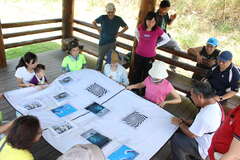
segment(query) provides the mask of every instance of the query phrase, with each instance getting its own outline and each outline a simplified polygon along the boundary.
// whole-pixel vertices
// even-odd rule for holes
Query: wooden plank
[[[7,64],[6,61],[5,48],[3,38],[2,29],[2,25],[0,20],[0,68],[6,67]]]
[[[175,55],[179,57],[180,57],[191,60],[195,62],[197,61],[196,57],[192,55],[190,55],[183,51],[177,51],[166,48],[158,47],[159,50]],[[87,31],[83,29],[77,28],[79,27],[74,27],[74,30],[79,32],[90,36],[94,38],[99,39],[99,38],[98,34],[95,34],[91,32]],[[96,29],[93,25],[93,24],[78,20],[74,20],[75,23],[87,27],[94,29]],[[135,40],[135,37],[131,35],[125,34],[123,34],[119,36],[128,40],[133,41]],[[207,64],[207,60],[205,59],[203,59],[203,64]],[[130,49],[129,47],[128,50]]]
[[[62,22],[62,19],[60,18],[56,18],[58,19],[52,19],[40,20],[32,21],[22,22],[10,23],[6,23],[2,24],[2,28],[9,28],[22,27],[29,26],[42,24],[46,24],[55,23]]]
[[[191,71],[200,75],[205,75],[207,74],[207,70],[203,70],[203,69],[189,64],[182,62],[173,60],[173,59],[157,54],[155,58],[156,59],[164,62],[168,64],[169,64],[182,68],[186,70]]]
[[[62,27],[53,27],[51,28],[40,29],[36,30],[28,31],[13,33],[3,34],[3,38],[8,39],[6,38],[10,38],[22,36],[36,34],[50,32],[62,30]]]
[[[43,42],[50,41],[58,39],[60,39],[63,37],[60,35],[58,36],[54,36],[46,38],[35,39],[33,40],[25,41],[14,43],[6,44],[5,47],[6,49],[11,48],[22,46],[32,44]]]

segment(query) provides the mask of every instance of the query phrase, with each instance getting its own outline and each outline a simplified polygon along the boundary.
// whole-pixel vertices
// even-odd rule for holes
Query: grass
[[[59,43],[55,42],[45,42],[41,43],[35,44],[23,46],[22,47],[18,47],[10,49],[7,49],[6,52],[6,56],[7,60],[18,58],[23,56],[26,52],[30,51],[37,54],[48,51],[52,50],[56,50],[61,48],[61,45]]]

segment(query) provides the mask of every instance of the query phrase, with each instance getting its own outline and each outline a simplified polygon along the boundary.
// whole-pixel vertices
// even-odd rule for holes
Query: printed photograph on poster
[[[80,135],[83,137],[93,144],[97,145],[99,148],[103,148],[105,146],[110,142],[112,142],[110,141],[112,140],[107,137],[99,133],[93,129],[91,129],[87,131]]]
[[[73,106],[69,104],[65,104],[65,105],[60,106],[51,110],[54,114],[61,118],[62,117],[64,117],[73,113],[77,111],[77,109],[73,107]]]
[[[103,87],[96,83],[93,84],[86,88],[86,90],[94,95],[99,98],[100,98],[106,94],[107,92],[107,90]]]
[[[132,113],[127,116],[126,117],[122,119],[122,121],[131,127],[136,128],[138,128],[148,117],[140,113],[135,111],[135,112]]]
[[[61,102],[69,98],[70,98],[70,94],[66,92],[62,92],[54,96],[54,98],[57,102]]]
[[[75,128],[75,127],[72,123],[68,122],[64,122],[60,124],[58,124],[51,126],[51,130],[53,131],[55,135],[61,135],[66,133],[69,132]]]
[[[22,105],[24,106],[22,107],[27,110],[31,110],[38,109],[44,106],[40,103],[41,102],[35,101],[27,104]]]
[[[130,148],[125,145],[122,146],[117,150],[110,155],[107,160],[133,160],[140,154],[134,150]]]
[[[65,85],[69,84],[74,81],[73,80],[69,75],[68,77],[66,77],[60,80],[59,81],[60,84]]]
[[[101,117],[107,114],[110,110],[106,108],[99,104],[95,103],[94,103],[90,105],[85,108],[87,110],[88,110],[93,113],[100,117]]]

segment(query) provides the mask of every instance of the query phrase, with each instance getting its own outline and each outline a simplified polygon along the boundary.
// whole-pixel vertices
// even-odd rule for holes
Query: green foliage
[[[40,43],[36,44],[28,45],[20,47],[13,48],[11,49],[7,49],[6,52],[6,57],[8,60],[11,59],[18,58],[22,56],[27,52],[30,51],[37,54],[40,53],[45,52],[51,50],[55,50],[60,49],[61,46],[58,43],[54,42],[43,42],[45,43]]]

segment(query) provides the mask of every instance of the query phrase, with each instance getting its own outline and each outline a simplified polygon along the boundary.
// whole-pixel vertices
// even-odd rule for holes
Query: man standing
[[[106,55],[116,48],[116,38],[127,30],[128,28],[127,24],[124,22],[122,18],[116,15],[115,14],[116,9],[113,3],[109,3],[106,5],[106,9],[107,15],[102,15],[99,17],[94,21],[93,20],[93,24],[96,28],[100,34],[99,49],[99,53],[98,58],[97,65],[96,69],[100,71],[102,70],[103,58],[104,60],[105,55]],[[118,32],[120,27],[124,28],[119,32]],[[97,26],[97,24],[100,24],[100,27]]]
[[[156,13],[156,16],[157,24],[160,28],[164,30],[165,33],[167,33],[167,26],[172,24],[172,23],[176,18],[176,16],[178,15],[174,14],[170,16],[169,16],[168,12],[170,9],[171,5],[169,0],[165,0],[161,1],[159,8]],[[176,41],[172,39],[171,40],[166,43],[166,44],[161,47],[166,48],[172,49],[176,51],[181,51],[181,50]],[[178,59],[178,57],[174,55],[173,54],[172,58],[177,61]],[[171,71],[175,71],[176,66],[170,66],[170,68],[173,70]]]
[[[186,120],[174,117],[171,122],[179,127],[179,131],[174,134],[171,140],[171,145],[173,160],[185,160],[187,156],[193,157],[195,160],[199,160],[207,158],[209,148],[211,143],[212,137],[214,133],[219,127],[221,123],[222,116],[223,114],[219,105],[214,98],[215,94],[210,84],[202,82],[197,82],[191,90],[191,97],[195,105],[200,108],[200,112],[196,116],[194,120]]]
[[[220,53],[220,54],[217,58],[217,65],[213,67],[209,74],[208,74],[207,78],[212,87],[216,90],[216,95],[218,95],[214,98],[223,105],[226,101],[228,99],[234,96],[239,90],[239,85],[238,83],[240,79],[240,74],[238,68],[235,67],[232,63],[232,59],[233,57],[231,52],[227,51],[224,51]]]

